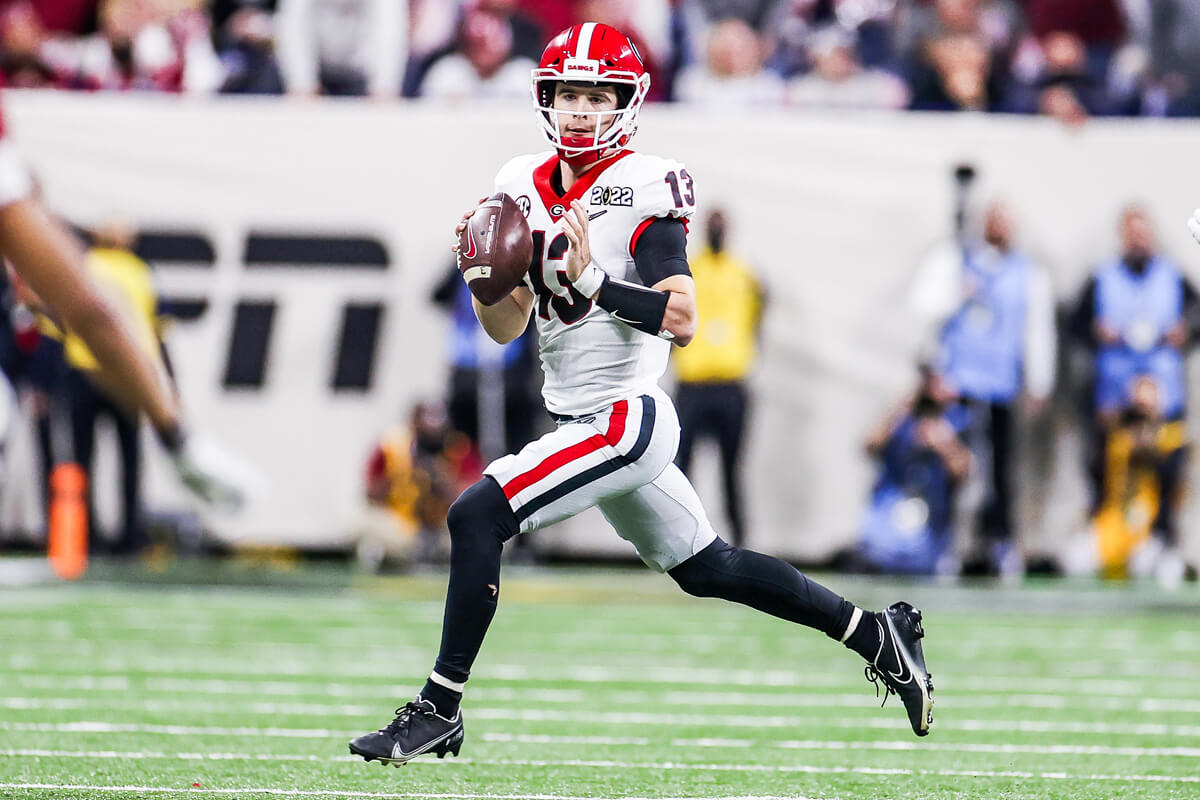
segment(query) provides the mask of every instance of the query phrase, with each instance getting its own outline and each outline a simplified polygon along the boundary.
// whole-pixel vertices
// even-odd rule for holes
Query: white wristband
[[[584,296],[590,299],[594,298],[598,292],[607,274],[594,263],[590,263],[573,283],[574,288]]]

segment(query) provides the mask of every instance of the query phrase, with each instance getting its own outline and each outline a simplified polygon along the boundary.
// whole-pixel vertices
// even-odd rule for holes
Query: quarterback
[[[461,494],[448,513],[452,552],[441,648],[431,675],[415,699],[398,709],[392,723],[350,741],[350,751],[366,759],[399,765],[421,754],[458,754],[465,734],[460,699],[498,602],[502,545],[509,539],[597,507],[619,535],[631,543],[648,566],[671,577],[689,595],[724,598],[821,631],[866,658],[868,678],[901,697],[914,733],[925,736],[932,720],[932,682],[923,661],[921,613],[904,602],[877,613],[860,609],[776,558],[731,546],[716,534],[693,487],[673,462],[680,431],[672,401],[658,386],[672,346],[687,346],[696,331],[695,291],[685,252],[688,221],[696,206],[696,183],[684,164],[628,149],[650,81],[635,45],[616,28],[586,22],[562,32],[549,43],[531,77],[537,119],[554,150],[512,159],[497,172],[494,190],[512,195],[525,213],[533,237],[533,259],[523,284],[494,306],[474,305],[481,326],[502,344],[522,334],[532,313],[537,321],[546,406],[558,429],[487,466],[484,478]]]

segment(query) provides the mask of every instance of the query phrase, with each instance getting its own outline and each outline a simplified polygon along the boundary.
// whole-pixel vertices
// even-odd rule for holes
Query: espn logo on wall
[[[251,232],[245,237],[240,258],[241,268],[248,273],[271,270],[286,270],[387,273],[392,263],[385,244],[371,236],[328,236],[305,233]],[[227,389],[252,390],[264,387],[271,357],[278,308],[287,301],[285,290],[274,297],[263,297],[261,291],[238,299],[234,304],[221,385]],[[327,364],[329,388],[338,391],[369,391],[372,383],[385,311],[383,302],[341,302],[339,330],[331,364]],[[146,230],[139,235],[136,253],[158,270],[160,278],[174,267],[212,269],[217,262],[211,239],[201,232]],[[198,321],[209,312],[210,298],[166,289],[160,297],[164,312],[184,323]]]

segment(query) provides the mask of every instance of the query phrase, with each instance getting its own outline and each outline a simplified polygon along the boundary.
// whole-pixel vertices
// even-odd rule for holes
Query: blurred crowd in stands
[[[0,0],[0,67],[9,86],[91,90],[153,90],[170,92],[510,99],[528,96],[529,71],[550,35],[582,20],[605,21],[633,35],[654,78],[651,100],[726,107],[869,108],[1046,114],[1075,125],[1093,116],[1192,116],[1200,114],[1200,4],[1193,0]]]
[[[841,566],[855,570],[927,574],[986,574],[1015,578],[1027,572],[1026,553],[1039,547],[1020,527],[1017,473],[1032,466],[1018,456],[1018,430],[1046,430],[1054,397],[1061,398],[1059,413],[1081,432],[1083,459],[1075,467],[1088,478],[1087,521],[1044,570],[1111,577],[1152,576],[1169,587],[1196,573],[1181,554],[1179,520],[1188,455],[1186,358],[1200,337],[1200,294],[1179,264],[1161,249],[1150,212],[1135,203],[1124,208],[1116,221],[1119,249],[1097,265],[1074,297],[1055,298],[1047,273],[1021,242],[1014,208],[993,197],[977,233],[965,222],[955,238],[929,253],[909,289],[909,305],[929,335],[915,390],[897,404],[867,437],[866,450],[877,463],[876,479],[861,519],[857,544],[841,556]],[[960,168],[959,181],[972,179],[970,168]]]

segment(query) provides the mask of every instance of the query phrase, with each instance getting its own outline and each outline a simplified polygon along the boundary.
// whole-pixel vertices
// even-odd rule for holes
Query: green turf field
[[[926,610],[926,654],[937,685],[934,733],[921,741],[912,736],[895,697],[881,710],[857,658],[823,636],[734,606],[682,597],[667,579],[636,571],[507,571],[500,608],[464,704],[467,737],[460,758],[420,760],[398,770],[352,759],[346,740],[385,723],[428,674],[439,638],[443,577],[357,579],[344,572],[317,582],[294,575],[272,585],[247,572],[237,587],[89,581],[0,589],[0,797],[108,798],[202,797],[630,798],[1200,798],[1200,592],[1194,584],[1172,595],[1141,588],[1037,584],[1021,589],[887,585],[830,577],[829,582],[855,599],[875,605],[905,596]]]

